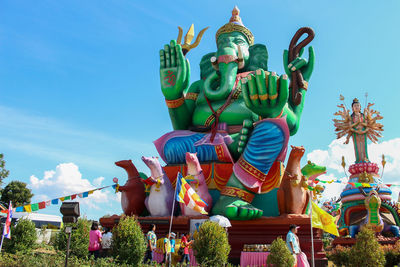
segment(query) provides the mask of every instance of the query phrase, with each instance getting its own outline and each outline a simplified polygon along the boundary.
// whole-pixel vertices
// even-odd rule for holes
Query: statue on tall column
[[[343,119],[334,119],[334,124],[336,128],[337,138],[341,138],[347,134],[345,144],[348,144],[351,137],[353,139],[355,156],[356,160],[355,163],[365,162],[369,162],[367,147],[367,137],[373,142],[376,143],[381,135],[382,130],[383,132],[383,125],[375,121],[380,120],[383,118],[378,111],[371,109],[374,104],[368,103],[367,107],[364,109],[364,113],[361,113],[361,105],[358,99],[356,97],[352,103],[352,113],[350,116],[349,112],[343,104],[337,106],[343,110],[335,113],[335,115],[339,115]]]
[[[344,104],[338,105],[341,110],[333,114],[341,117],[341,119],[333,119],[336,130],[338,139],[346,135],[345,145],[349,143],[351,137],[354,143],[355,163],[349,166],[350,177],[348,183],[341,194],[341,202],[340,217],[338,222],[339,232],[343,235],[350,234],[353,238],[361,228],[367,227],[376,232],[382,232],[389,231],[398,238],[399,234],[400,219],[397,211],[393,205],[391,196],[392,192],[389,187],[382,183],[382,179],[378,173],[379,169],[377,164],[370,161],[368,157],[367,138],[376,143],[383,130],[383,125],[376,121],[383,118],[378,111],[371,109],[374,104],[368,103],[362,114],[360,102],[356,97],[352,103],[352,113],[348,110]],[[382,164],[384,168],[386,162],[383,156]],[[346,166],[343,159],[343,167]],[[343,95],[340,100],[344,100]]]
[[[200,162],[233,162],[233,172],[211,212],[224,215],[232,219],[246,220],[261,217],[263,211],[251,205],[255,193],[265,193],[279,186],[284,172],[283,164],[286,154],[289,136],[295,134],[298,130],[306,93],[314,65],[314,49],[309,46],[309,60],[302,58],[303,48],[314,38],[314,32],[309,28],[302,28],[294,37],[288,51],[284,52],[283,61],[286,74],[278,76],[276,72],[269,71],[267,66],[268,54],[266,46],[261,44],[254,44],[254,37],[250,30],[244,26],[239,15],[239,10],[236,6],[229,21],[216,32],[217,51],[206,54],[200,62],[200,79],[190,85],[190,65],[185,56],[188,50],[182,48],[174,39],[160,51],[160,73],[161,87],[169,112],[174,131],[166,134],[154,142],[159,153],[163,160],[169,165],[185,163],[185,152],[196,153]],[[308,37],[296,44],[306,32]]]

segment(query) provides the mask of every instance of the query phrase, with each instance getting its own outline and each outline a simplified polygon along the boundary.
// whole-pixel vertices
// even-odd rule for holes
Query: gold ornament
[[[209,27],[207,27],[201,30],[198,35],[194,43],[192,45],[191,43],[195,35],[194,32],[194,25],[192,24],[189,29],[184,38],[184,43],[181,43],[183,32],[182,28],[179,26],[178,25],[179,32],[177,40],[177,44],[181,44],[182,47],[183,54],[185,55],[192,49],[198,46],[204,33]]]
[[[229,22],[223,26],[217,31],[216,36],[216,43],[218,40],[218,38],[221,34],[233,32],[239,32],[245,35],[249,43],[249,45],[253,45],[254,43],[254,37],[250,30],[246,28],[243,24],[241,19],[239,15],[240,14],[240,10],[235,6],[232,12],[232,16]]]

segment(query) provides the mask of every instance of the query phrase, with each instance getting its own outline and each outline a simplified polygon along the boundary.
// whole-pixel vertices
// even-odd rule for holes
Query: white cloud
[[[326,166],[327,168],[327,175],[319,177],[323,180],[327,180],[338,179],[347,182],[347,178],[346,178],[341,165],[343,155],[345,158],[347,175],[349,175],[348,169],[349,165],[353,164],[355,160],[354,150],[352,140],[350,140],[349,144],[343,144],[345,139],[343,138],[332,141],[325,150],[318,149],[307,154],[307,159],[319,165]],[[399,183],[398,177],[400,176],[400,138],[393,139],[376,144],[372,143],[368,145],[368,153],[370,161],[378,164],[380,169],[379,174],[382,174],[382,154],[386,155],[385,156],[386,163],[383,176],[383,183]],[[339,196],[344,187],[344,184],[333,183],[327,185],[323,195],[323,199],[329,199],[335,196]],[[393,195],[394,200],[397,200],[400,189],[400,187],[392,187]]]
[[[28,186],[35,195],[32,201],[32,203],[48,200],[73,194],[80,193],[97,188],[101,185],[105,178],[101,177],[95,178],[92,183],[87,179],[82,178],[82,175],[79,170],[78,166],[73,163],[62,163],[57,166],[55,170],[45,171],[42,179],[40,179],[33,175],[30,178],[30,182]],[[110,204],[111,201],[118,201],[118,197],[109,190],[99,190],[90,195],[86,198],[80,199],[78,196],[75,200],[93,209],[100,210],[104,204]]]
[[[103,177],[99,177],[93,180],[93,183],[96,187],[100,187],[105,178]]]

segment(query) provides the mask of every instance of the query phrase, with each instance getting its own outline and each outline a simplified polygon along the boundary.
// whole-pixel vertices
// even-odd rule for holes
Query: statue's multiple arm
[[[172,40],[169,45],[165,45],[164,49],[160,50],[160,77],[162,93],[164,94],[165,99],[169,112],[172,124],[175,130],[187,129],[191,122],[194,106],[190,102],[193,100],[186,100],[185,102],[184,92],[193,90],[195,89],[189,88],[190,76],[190,65],[183,55],[181,45],[177,44],[175,40]],[[196,84],[191,85],[196,87]]]
[[[301,57],[302,51],[296,59],[291,62],[288,62],[288,53],[285,49],[284,56],[284,62],[286,74],[279,77],[274,72],[270,72],[258,69],[255,74],[250,74],[241,80],[243,97],[247,107],[262,118],[275,118],[285,116],[291,135],[294,135],[298,130],[300,118],[302,113],[305,97],[304,98],[306,89],[300,87],[299,91],[303,96],[299,105],[295,105],[292,101],[291,92],[289,92],[289,81],[288,76],[291,77],[291,72],[293,71],[300,70],[306,83],[310,79],[314,65],[314,51],[312,47],[309,48],[309,62]]]
[[[299,70],[301,73],[303,78],[306,82],[306,87],[308,86],[308,82],[310,78],[314,68],[315,56],[313,46],[309,46],[309,57],[308,61],[301,57],[303,53],[303,48],[300,52],[298,57],[291,62],[288,62],[288,51],[284,50],[283,58],[284,68],[286,73],[290,78],[292,72]],[[303,109],[305,98],[306,89],[300,87],[299,92],[302,96],[301,101],[299,105],[295,105],[292,101],[291,92],[290,92],[287,104],[284,108],[283,115],[287,115],[287,121],[290,132],[290,135],[294,135],[297,131],[299,127],[299,124]]]

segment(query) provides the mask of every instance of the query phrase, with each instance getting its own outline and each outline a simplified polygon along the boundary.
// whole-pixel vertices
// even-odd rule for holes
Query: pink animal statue
[[[172,207],[174,199],[174,190],[169,179],[164,172],[158,160],[158,157],[142,157],[143,162],[148,166],[151,172],[151,176],[148,178],[153,184],[150,189],[150,193],[145,200],[145,205],[151,216],[159,216],[161,217],[166,216],[170,216],[172,211]]]
[[[122,168],[127,172],[128,178],[127,182],[123,186],[119,186],[119,191],[122,193],[121,198],[121,203],[122,209],[127,216],[135,215],[139,216],[143,212],[144,208],[144,203],[146,195],[145,194],[145,190],[144,185],[138,171],[134,165],[131,160],[123,160],[121,161],[115,162],[115,166],[116,165]]]
[[[205,209],[208,212],[210,212],[212,205],[212,198],[208,190],[208,186],[207,186],[201,166],[197,157],[197,153],[191,153],[187,152],[186,155],[187,170],[187,174],[193,177],[193,180],[189,182],[190,186],[194,189],[201,199],[206,202],[207,205]],[[201,214],[187,207],[182,203],[180,203],[180,207],[183,215],[188,216],[194,216]]]

